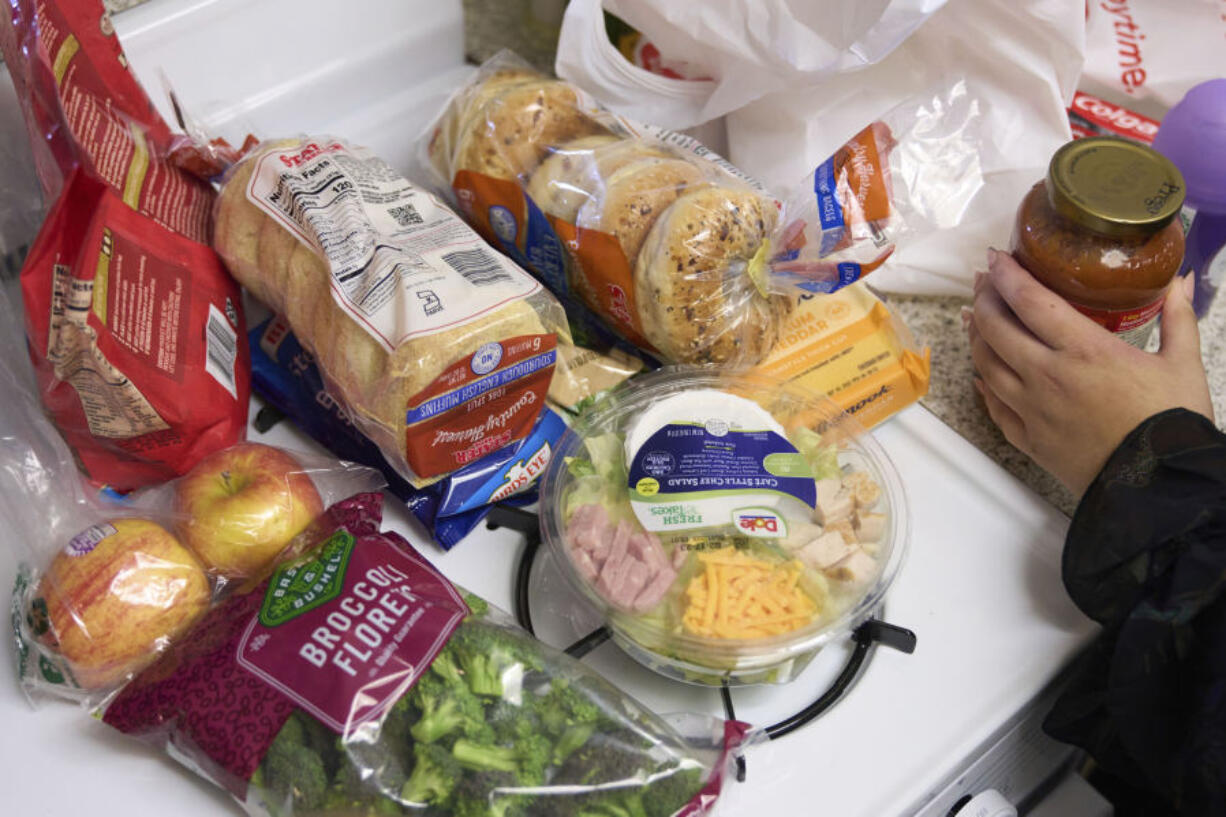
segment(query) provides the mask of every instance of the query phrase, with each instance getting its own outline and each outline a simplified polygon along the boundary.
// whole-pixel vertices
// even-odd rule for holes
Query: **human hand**
[[[1160,352],[1153,355],[1131,346],[1083,315],[1035,279],[1008,254],[989,249],[989,272],[976,274],[974,309],[964,308],[963,316],[978,377],[975,382],[991,417],[1011,443],[1060,480],[1079,498],[1126,435],[1149,416],[1181,406],[1213,419],[1213,410],[1201,357],[1197,324],[1191,301],[1191,277],[1173,282],[1163,303]]]

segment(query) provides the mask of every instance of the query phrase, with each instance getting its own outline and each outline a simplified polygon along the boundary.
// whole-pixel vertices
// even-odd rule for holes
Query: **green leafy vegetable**
[[[794,430],[791,436],[791,441],[808,462],[815,479],[822,479],[840,476],[841,471],[838,461],[838,446],[832,443],[823,443],[821,435],[811,429],[802,427]]]
[[[384,717],[376,736],[352,737],[346,743],[305,713],[294,712],[274,740],[250,783],[277,817],[431,817],[445,815],[459,817],[669,817],[701,788],[699,763],[689,758],[653,759],[653,743],[608,713],[580,685],[548,674],[538,642],[517,631],[483,620],[489,610],[479,598],[466,598],[471,612],[426,671]]]

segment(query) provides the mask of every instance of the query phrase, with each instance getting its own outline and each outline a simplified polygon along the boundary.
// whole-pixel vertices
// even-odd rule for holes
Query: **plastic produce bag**
[[[576,87],[540,75],[505,53],[487,63],[470,84],[456,93],[429,137],[424,158],[440,187],[451,186],[462,211],[485,237],[543,280],[567,305],[572,322],[587,309],[617,336],[663,361],[741,366],[756,363],[772,349],[797,291],[831,292],[878,268],[908,234],[956,224],[980,184],[977,123],[981,104],[958,82],[900,105],[864,129],[818,166],[783,206],[730,164],[687,137],[617,117],[586,99]]]
[[[80,503],[50,529],[26,530],[20,518],[7,518],[28,545],[12,599],[19,677],[28,694],[45,693],[96,705],[151,662],[227,592],[266,573],[271,564],[293,550],[294,537],[322,512],[323,504],[358,490],[377,488],[383,481],[374,470],[255,443],[243,443],[214,453],[181,479],[116,500],[103,497]],[[5,454],[4,488],[10,489],[18,466]],[[57,469],[47,468],[35,478],[57,482]]]
[[[180,475],[207,454],[241,439],[246,429],[249,389],[247,345],[239,291],[208,244],[214,190],[169,161],[175,138],[132,75],[101,2],[58,3],[17,0],[0,13],[0,45],[26,118],[36,167],[50,211],[26,259],[21,275],[30,358],[34,361],[44,404],[92,480],[126,490]]]
[[[71,450],[39,406],[31,373],[22,363],[22,342],[7,296],[0,292],[0,390],[5,394],[5,410],[0,413],[0,519],[19,563],[11,610],[19,678],[27,694],[44,693],[96,704],[152,660],[219,596],[264,571],[328,502],[382,485],[382,478],[372,469],[254,443],[243,443],[212,453],[180,479],[123,496],[94,488],[79,473]]]
[[[885,58],[944,4],[945,0],[890,0],[869,4],[829,0],[794,4],[775,0],[718,0],[701,3],[661,3],[648,0],[570,0],[559,39],[556,67],[558,75],[586,89],[619,114],[677,129],[687,128],[726,114],[774,92],[791,92],[829,77],[848,74]],[[628,63],[609,41],[603,11],[608,10],[651,38],[653,45],[669,59],[687,63],[694,72],[714,78],[709,81],[674,80],[653,75]]]
[[[263,143],[228,172],[218,200],[214,244],[230,270],[251,293],[287,319],[302,346],[310,350],[333,395],[339,397],[353,423],[378,446],[388,463],[409,483],[419,488],[529,434],[540,414],[555,362],[556,331],[565,331],[565,318],[557,301],[530,276],[491,249],[435,197],[418,188],[369,151],[324,136]]]
[[[377,447],[360,432],[341,403],[328,392],[312,355],[301,346],[282,317],[272,316],[251,331],[254,390],[311,437],[341,458],[377,467],[388,480],[389,490],[403,501],[442,548],[450,549],[484,519],[493,503],[527,504],[536,501],[536,482],[566,426],[561,416],[545,407],[529,435],[455,471],[425,488],[414,489],[388,464]]]
[[[575,660],[537,642],[479,599],[452,586],[395,533],[380,532],[381,497],[366,493],[335,504],[309,532],[310,547],[249,592],[232,595],[209,613],[159,661],[125,687],[101,715],[106,724],[159,746],[233,795],[250,814],[276,817],[441,814],[517,817],[582,814],[695,815],[712,813],[729,762],[747,733],[744,724],[719,724],[705,744],[686,739]]]
[[[999,0],[950,0],[885,59],[856,73],[770,95],[727,115],[729,158],[773,189],[792,192],[794,181],[872,120],[910,98],[961,80],[970,96],[980,101],[979,154],[983,183],[955,226],[918,235],[899,250],[872,280],[876,289],[900,293],[970,295],[974,270],[983,268],[985,247],[1007,245],[1017,204],[1045,169],[1052,153],[1070,138],[1065,108],[1077,86],[1084,58],[1085,8],[1068,0],[1032,0],[1022,3]]]

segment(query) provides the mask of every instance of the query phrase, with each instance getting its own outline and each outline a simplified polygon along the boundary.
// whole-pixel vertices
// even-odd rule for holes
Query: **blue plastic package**
[[[342,459],[376,467],[385,475],[389,488],[427,528],[439,545],[449,550],[483,520],[493,503],[524,505],[536,501],[536,483],[566,426],[561,416],[545,407],[531,433],[521,440],[489,454],[423,489],[414,489],[387,464],[377,447],[362,434],[349,418],[343,405],[327,391],[311,354],[298,343],[285,320],[274,315],[250,330],[254,391],[277,410],[294,421],[304,432]]]

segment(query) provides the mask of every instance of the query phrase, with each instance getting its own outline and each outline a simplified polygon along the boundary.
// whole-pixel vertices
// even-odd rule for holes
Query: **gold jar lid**
[[[1170,223],[1179,212],[1184,200],[1186,186],[1181,173],[1171,161],[1150,147],[1116,137],[1091,137],[1066,143],[1052,156],[1047,175],[1047,193],[1053,208],[1063,216],[1088,229],[1111,237],[1129,237],[1150,235]]]

